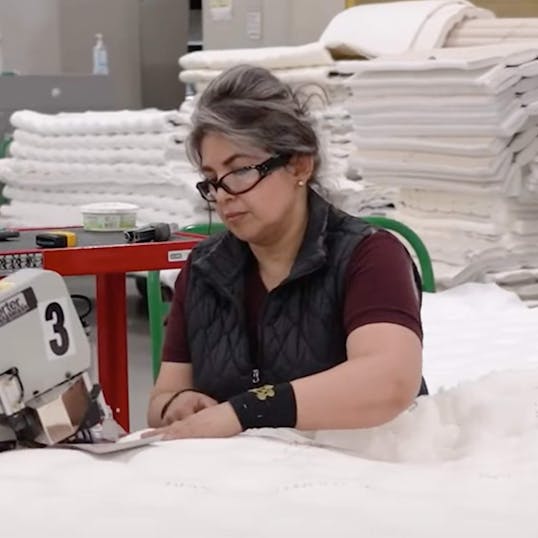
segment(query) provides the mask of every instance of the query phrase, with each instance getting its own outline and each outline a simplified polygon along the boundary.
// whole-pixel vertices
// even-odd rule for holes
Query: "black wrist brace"
[[[251,428],[276,427],[295,427],[297,420],[297,409],[295,395],[292,385],[289,383],[283,383],[278,385],[265,385],[240,394],[231,398],[229,402],[232,406],[244,431]]]

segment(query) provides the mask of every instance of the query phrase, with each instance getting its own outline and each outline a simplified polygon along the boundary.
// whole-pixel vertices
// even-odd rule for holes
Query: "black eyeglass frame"
[[[197,189],[204,200],[211,202],[216,201],[212,198],[208,198],[209,194],[209,187],[213,187],[216,191],[221,188],[230,195],[238,195],[243,194],[251,190],[255,187],[266,177],[273,171],[278,168],[287,165],[292,155],[277,154],[270,157],[261,163],[256,165],[247,166],[235,169],[214,180],[206,179],[196,184]],[[247,188],[238,191],[230,189],[223,181],[230,175],[239,172],[250,170],[255,170],[259,173],[259,177],[257,181]]]

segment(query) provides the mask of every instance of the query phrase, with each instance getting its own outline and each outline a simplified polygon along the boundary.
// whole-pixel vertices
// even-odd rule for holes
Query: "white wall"
[[[332,18],[341,11],[345,9],[345,0],[289,0],[290,16],[292,25],[289,44],[296,45],[316,41]]]
[[[345,0],[232,0],[232,19],[228,21],[215,21],[212,17],[210,7],[210,0],[203,0],[203,37],[205,49],[246,48],[303,44],[317,40],[321,33],[332,17],[345,8]],[[250,39],[247,34],[247,15],[249,11],[260,11],[262,15],[262,24],[261,39],[257,40]]]
[[[58,0],[0,0],[0,32],[2,39],[3,70],[17,71],[23,74],[57,74],[61,71],[59,17],[59,7]]]
[[[232,20],[214,20],[210,8],[210,0],[203,0],[203,43],[205,49],[234,48],[243,48],[271,46],[286,44],[289,36],[289,18],[287,17],[289,0],[232,0]],[[257,40],[250,39],[247,34],[247,13],[251,10],[261,10],[262,16],[261,39]]]
[[[187,0],[141,0],[141,21],[140,25],[141,39],[141,60],[142,98],[144,105],[166,109],[179,107],[184,98],[184,85],[178,81],[179,68],[178,63],[179,57],[186,53],[189,21],[189,8]]]
[[[109,57],[109,66],[115,89],[118,106],[129,108],[138,108],[141,102],[140,29],[140,2],[135,0],[59,0],[59,17],[62,72],[68,74],[92,73],[92,50],[96,33],[102,33]]]

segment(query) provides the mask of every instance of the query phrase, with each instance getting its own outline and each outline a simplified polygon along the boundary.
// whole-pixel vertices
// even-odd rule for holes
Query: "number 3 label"
[[[53,360],[72,355],[76,352],[72,329],[71,320],[69,315],[70,311],[66,298],[62,298],[45,303],[40,303],[38,307],[42,326],[45,343],[45,347],[49,360]]]

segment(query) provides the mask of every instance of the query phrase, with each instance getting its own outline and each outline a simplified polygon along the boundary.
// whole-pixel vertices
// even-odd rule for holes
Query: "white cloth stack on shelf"
[[[191,103],[187,100],[180,110],[166,111],[152,109],[136,111],[69,113],[50,115],[29,111],[16,111],[10,119],[15,130],[9,158],[1,161],[1,177],[6,184],[4,195],[11,199],[11,204],[1,208],[0,222],[19,226],[61,224],[81,224],[80,205],[101,201],[118,201],[134,203],[140,207],[139,224],[154,221],[176,222],[181,225],[207,219],[207,208],[194,188],[199,177],[186,159],[184,144],[190,125]]]
[[[538,85],[538,49],[530,44],[506,44],[508,45],[442,49],[383,58],[363,63],[361,71],[349,82],[354,96],[347,106],[354,120],[356,149],[349,162],[366,181],[400,188],[399,205],[394,216],[407,223],[419,233],[430,251],[441,285],[451,286],[469,279],[481,280],[494,279],[497,272],[519,271],[528,267],[538,267],[538,195],[533,178],[538,178],[533,162],[538,164],[538,116],[534,109],[535,89]],[[538,299],[538,290],[531,283],[518,290],[529,300]]]

